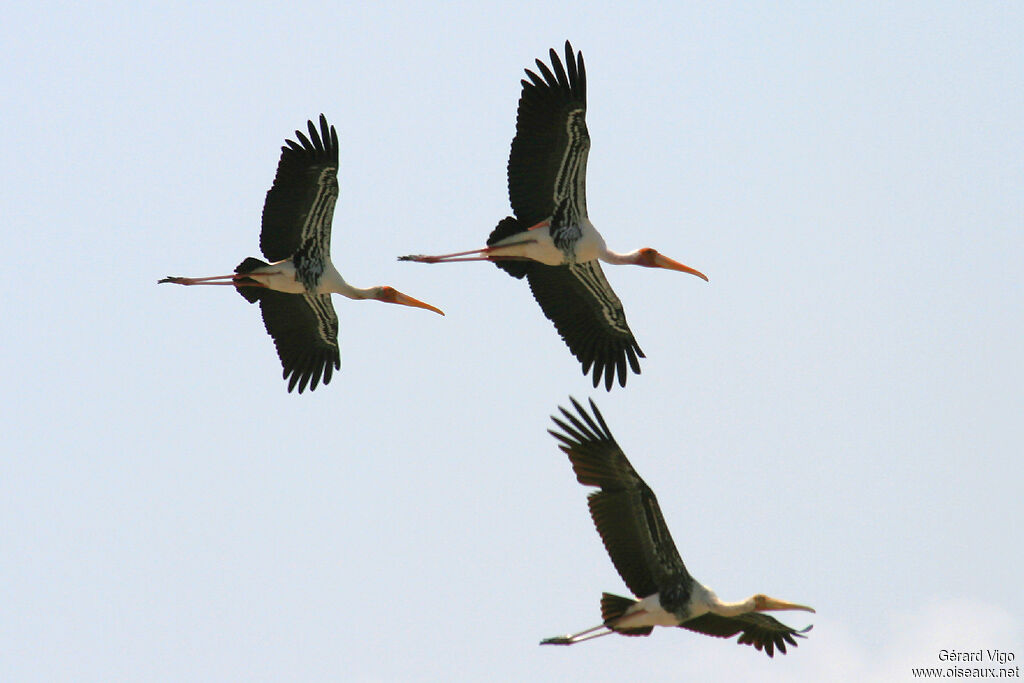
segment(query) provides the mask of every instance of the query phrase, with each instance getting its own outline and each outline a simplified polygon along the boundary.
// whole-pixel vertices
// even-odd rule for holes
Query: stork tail
[[[267,266],[270,264],[253,257],[248,257],[236,267],[235,272],[242,274],[249,273],[261,267]],[[256,287],[244,286],[240,287],[236,286],[236,291],[250,303],[254,303],[259,300],[263,289],[262,287]],[[255,281],[246,278],[235,281],[242,283]]]
[[[649,626],[626,629],[615,628],[612,622],[622,616],[632,605],[637,604],[635,600],[603,592],[601,600],[601,606],[602,616],[605,626],[612,629],[618,633],[629,636],[649,636],[653,629],[653,626]]]
[[[489,236],[487,240],[487,246],[492,245],[512,235],[525,232],[516,218],[510,216],[501,220]],[[528,261],[505,259],[491,261],[498,267],[517,279],[523,278],[528,272],[532,262]]]

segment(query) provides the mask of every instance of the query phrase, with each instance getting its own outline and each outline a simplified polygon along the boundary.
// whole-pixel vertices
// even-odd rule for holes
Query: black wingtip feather
[[[536,60],[537,66],[544,78],[544,81],[550,86],[560,84],[557,78],[550,68],[540,60]],[[557,65],[556,69],[561,66],[556,56],[553,58],[553,64]],[[556,55],[552,49],[551,56]]]
[[[588,430],[590,434],[600,438],[600,437],[611,436],[603,433],[598,425],[591,416],[575,398],[570,396],[570,399],[579,416],[583,419],[589,429]],[[591,405],[594,405],[591,399]],[[574,418],[574,422],[578,423]]]
[[[550,51],[550,56],[555,79],[559,86],[565,89],[570,89],[570,83],[560,59],[553,48]]]
[[[312,120],[308,120],[307,125],[310,135],[310,139],[312,142],[315,150],[320,153],[324,153],[324,142],[321,138],[321,136]]]
[[[595,403],[592,398],[588,399],[591,410],[592,411],[600,426],[600,431],[607,439],[614,440],[611,434],[610,430],[605,421],[602,414]],[[578,410],[582,411],[576,403]],[[573,399],[574,404],[577,402]]]
[[[552,421],[561,429],[562,433],[551,430],[547,431],[564,444],[563,450],[571,455],[570,450],[599,442],[607,442],[617,448],[615,440],[603,417],[593,400],[588,401],[593,414],[593,418],[580,402],[570,395],[570,401],[576,412],[574,413],[562,406],[557,407],[563,418],[551,416]],[[589,485],[600,485],[596,483],[580,481]]]

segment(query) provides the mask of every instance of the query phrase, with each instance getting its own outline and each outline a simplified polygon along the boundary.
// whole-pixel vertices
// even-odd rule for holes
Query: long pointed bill
[[[654,266],[677,271],[694,275],[706,281],[709,281],[707,276],[699,271],[667,257],[659,253],[654,258]]]
[[[421,308],[435,312],[443,316],[445,315],[443,311],[438,308],[409,296],[396,291],[392,303]]]
[[[815,613],[814,609],[808,606],[803,605],[780,600],[766,596],[763,602],[757,606],[757,611],[773,611],[796,610],[806,611]]]

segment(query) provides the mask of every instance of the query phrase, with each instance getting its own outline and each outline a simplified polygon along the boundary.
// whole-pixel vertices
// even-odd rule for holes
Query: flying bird
[[[186,285],[232,285],[250,303],[259,302],[266,330],[274,340],[290,393],[297,385],[299,394],[308,386],[312,392],[320,382],[328,385],[335,369],[339,369],[338,320],[329,294],[337,293],[352,299],[371,299],[426,309],[444,315],[440,309],[385,286],[362,289],[347,284],[330,260],[331,223],[339,189],[337,179],[339,148],[337,132],[321,113],[319,132],[312,121],[308,122],[309,137],[296,130],[297,142],[288,139],[282,149],[274,182],[267,194],[263,210],[260,249],[270,263],[251,257],[247,258],[229,275],[196,278],[166,277],[158,282]]]
[[[561,431],[548,430],[561,443],[560,447],[568,456],[580,484],[601,488],[587,497],[590,513],[614,566],[637,600],[606,593],[601,598],[602,624],[575,634],[544,639],[540,644],[571,645],[615,632],[629,636],[648,636],[655,626],[677,626],[708,635],[725,638],[739,634],[738,643],[751,645],[773,657],[776,648],[785,655],[787,643],[794,647],[811,627],[796,631],[762,612],[788,610],[816,611],[810,607],[780,600],[759,594],[737,602],[722,602],[714,592],[697,581],[689,574],[674,544],[653,492],[635,471],[616,442],[594,402],[590,401],[592,418],[575,399],[571,399],[579,417],[560,407],[564,419],[552,418]]]
[[[593,370],[593,384],[597,388],[603,373],[606,389],[610,390],[617,372],[619,384],[625,387],[627,362],[634,373],[640,373],[639,357],[645,357],[627,323],[622,304],[605,277],[599,262],[657,267],[693,274],[707,281],[706,276],[647,247],[623,254],[610,251],[588,217],[586,203],[586,167],[590,144],[586,123],[586,77],[583,56],[565,42],[565,67],[554,49],[550,50],[551,67],[536,59],[539,74],[527,69],[518,105],[517,124],[508,162],[508,190],[514,217],[504,217],[490,234],[485,248],[436,256],[418,255],[402,256],[400,260],[428,263],[486,260],[518,279],[526,277],[536,300],[582,366],[584,375]]]

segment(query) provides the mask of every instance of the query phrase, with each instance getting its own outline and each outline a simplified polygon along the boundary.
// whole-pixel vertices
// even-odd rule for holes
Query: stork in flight
[[[561,432],[548,430],[561,443],[560,447],[568,456],[580,484],[601,488],[587,497],[591,516],[617,571],[638,600],[604,593],[601,600],[603,624],[574,634],[545,639],[540,644],[571,645],[615,632],[629,636],[648,636],[655,626],[676,626],[725,639],[740,633],[738,643],[751,645],[773,657],[776,648],[785,655],[787,643],[794,647],[811,627],[796,631],[762,612],[788,610],[816,611],[810,607],[780,600],[759,594],[738,602],[724,602],[690,575],[676,549],[653,492],[635,471],[616,442],[594,402],[590,401],[593,418],[575,399],[571,399],[579,417],[562,408],[561,412],[566,421],[552,417]]]
[[[232,285],[250,304],[259,301],[266,330],[274,340],[290,393],[297,385],[299,394],[308,386],[313,391],[320,381],[328,385],[335,369],[339,369],[338,322],[329,294],[338,293],[352,299],[371,299],[426,309],[444,315],[440,309],[385,286],[362,289],[347,284],[330,260],[331,222],[339,191],[337,179],[339,148],[336,130],[321,113],[319,133],[312,120],[308,122],[309,137],[296,130],[297,141],[285,140],[274,181],[267,194],[263,211],[260,249],[270,263],[251,257],[246,259],[229,275],[196,278],[166,277],[158,282],[186,285]]]
[[[508,166],[509,198],[515,217],[505,217],[490,234],[486,248],[436,256],[416,255],[402,256],[400,260],[428,263],[489,260],[517,279],[526,277],[536,300],[580,363],[585,375],[593,368],[593,384],[597,388],[603,373],[606,387],[610,391],[616,372],[620,386],[626,386],[627,362],[634,373],[640,373],[639,357],[645,357],[627,324],[622,304],[605,277],[599,262],[657,267],[693,274],[707,281],[707,276],[646,247],[623,255],[610,250],[587,216],[585,182],[590,140],[586,125],[586,77],[583,58],[565,41],[566,69],[554,49],[550,50],[551,67],[536,59],[540,76],[527,68],[518,105],[516,134],[512,142]]]

